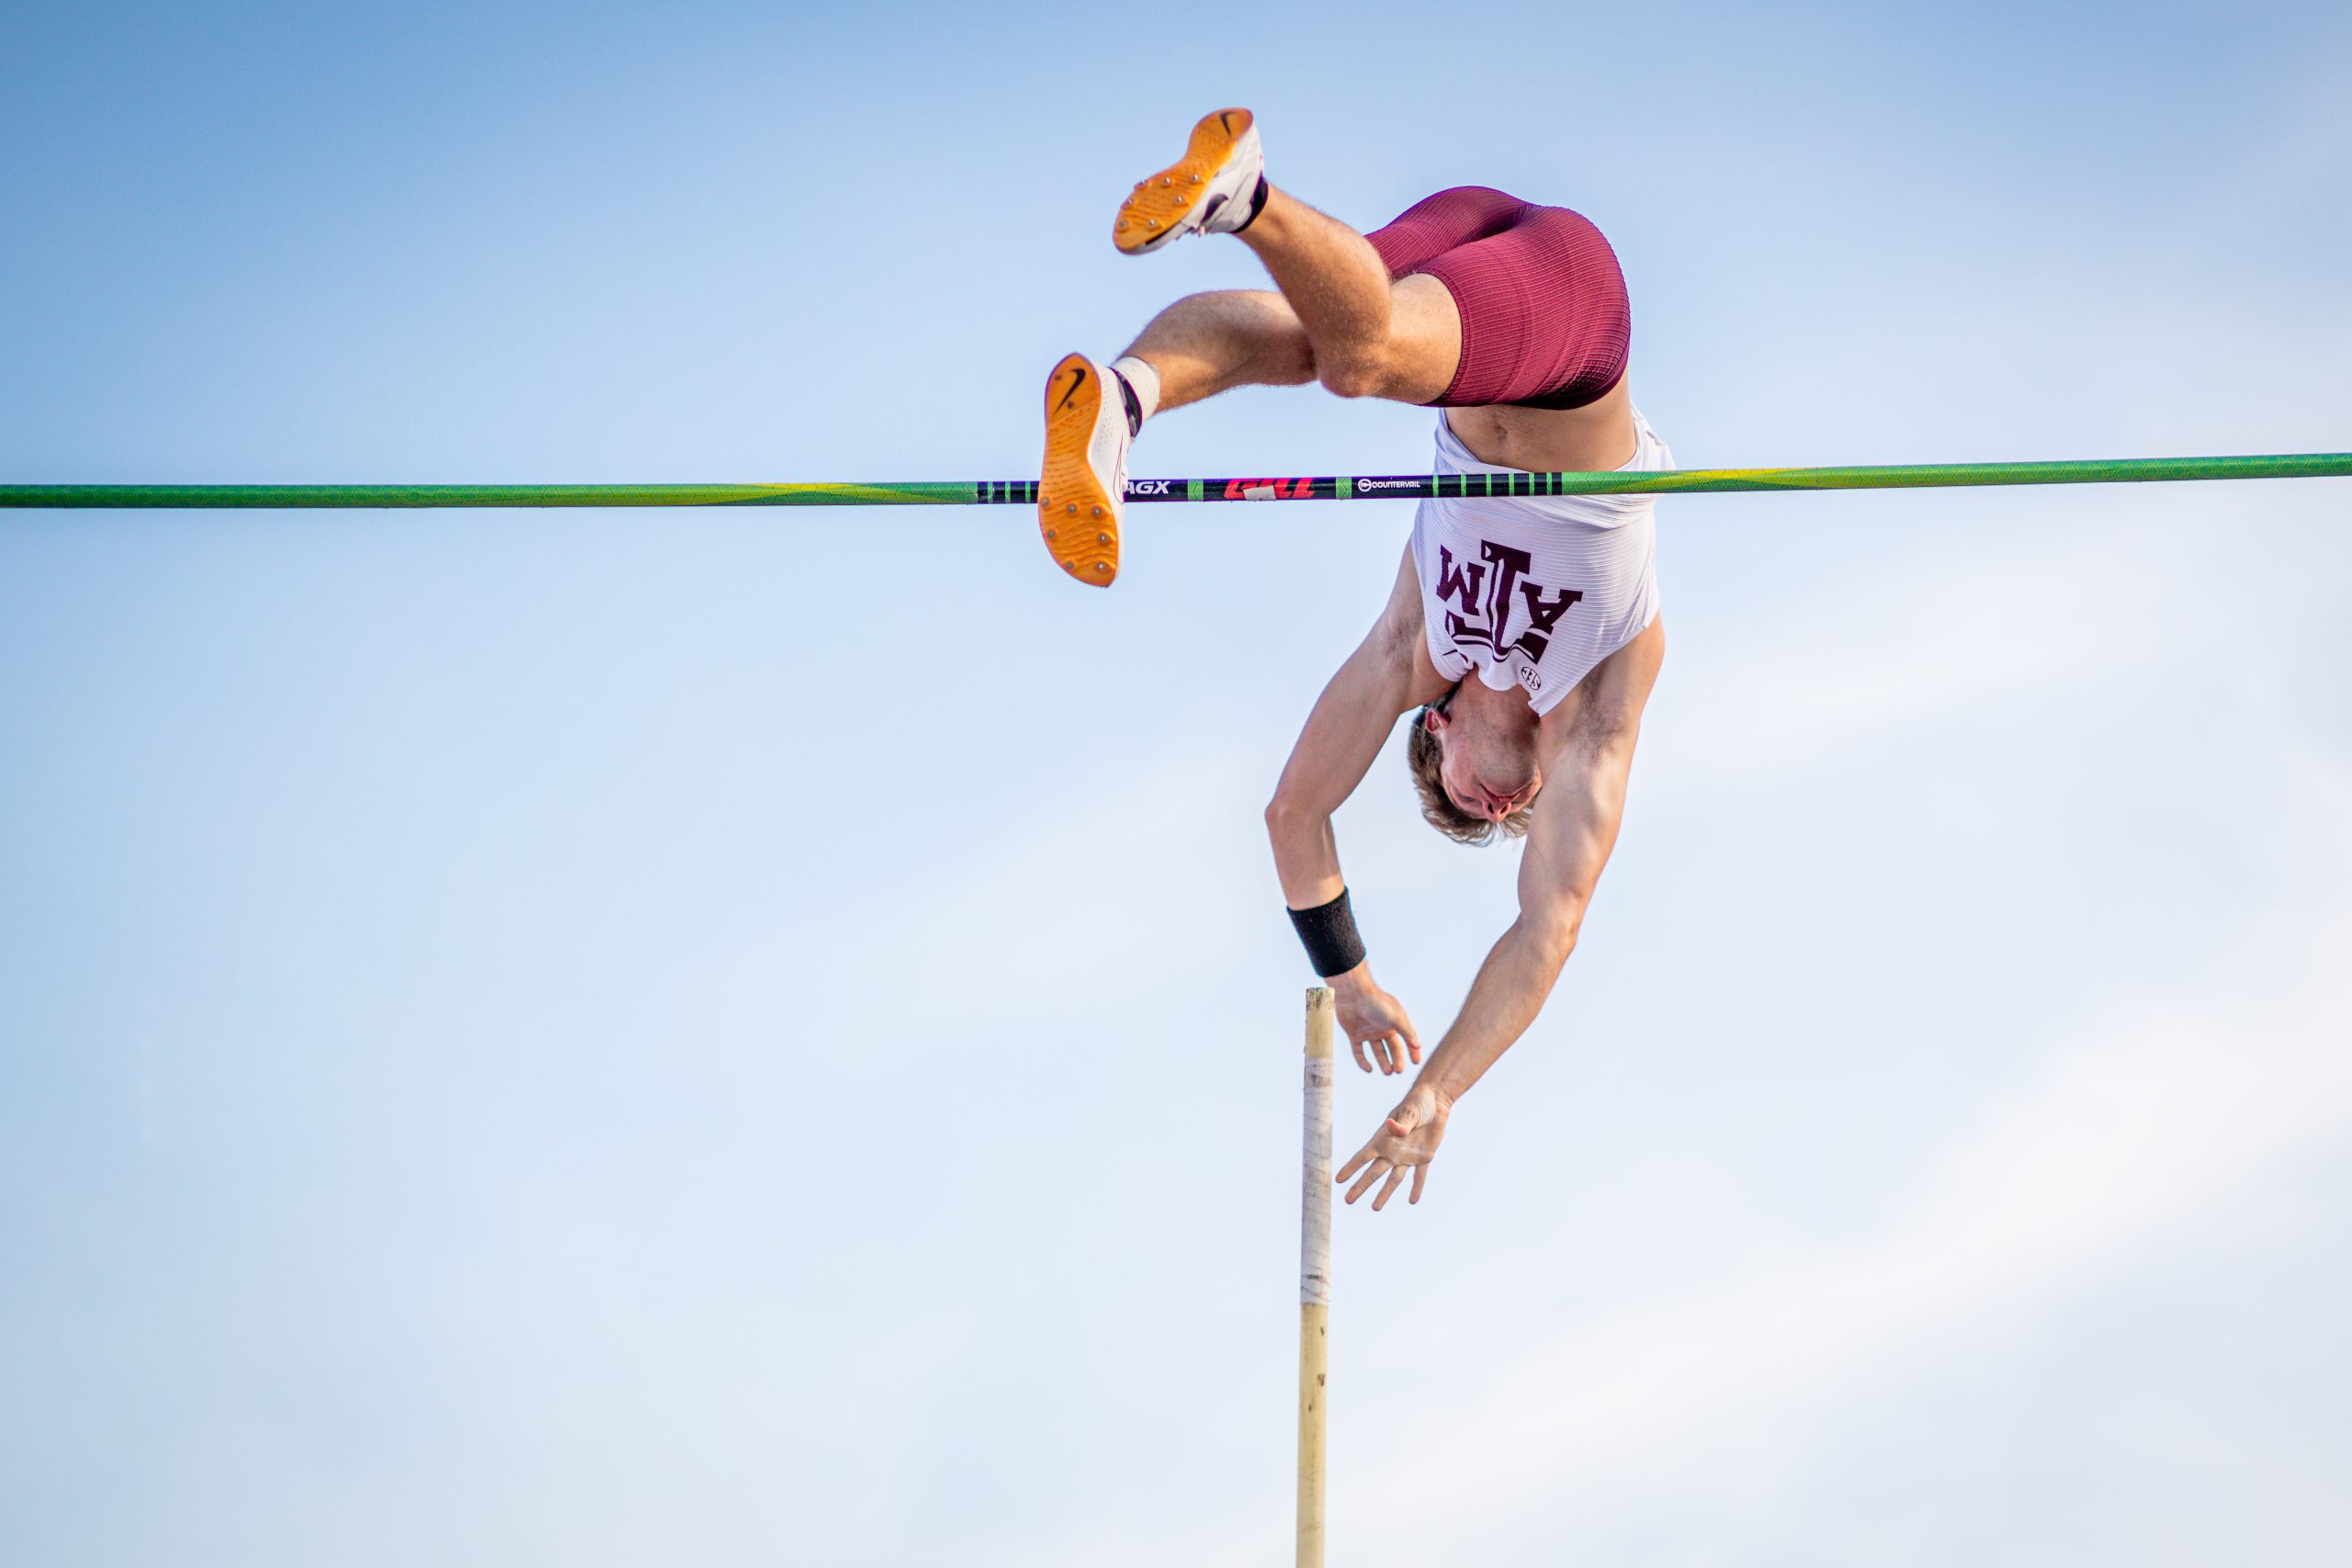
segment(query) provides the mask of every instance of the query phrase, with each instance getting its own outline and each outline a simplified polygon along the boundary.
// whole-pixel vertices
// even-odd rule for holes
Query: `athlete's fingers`
[[[1420,1200],[1425,1183],[1429,1165],[1425,1162],[1412,1168],[1413,1174],[1410,1190],[1408,1196],[1408,1203],[1417,1204]]]
[[[1412,1062],[1417,1065],[1422,1061],[1422,1048],[1417,1031],[1408,1020],[1403,1027],[1402,1032]]]
[[[1367,1059],[1363,1041],[1351,1039],[1351,1045],[1355,1059],[1363,1071],[1369,1073],[1374,1070],[1371,1061]]]
[[[1391,1169],[1391,1162],[1385,1158],[1377,1158],[1365,1169],[1345,1195],[1345,1201],[1352,1205],[1374,1183]]]
[[[1384,1032],[1374,1041],[1374,1049],[1385,1074],[1393,1075],[1400,1070],[1394,1041],[1388,1033]]]
[[[1406,1178],[1408,1168],[1399,1166],[1392,1168],[1372,1204],[1373,1212],[1379,1212]]]
[[[1393,1032],[1389,1038],[1390,1056],[1396,1072],[1400,1074],[1405,1071],[1407,1064],[1404,1035]]]
[[[1372,1145],[1368,1145],[1361,1149],[1343,1165],[1334,1176],[1335,1184],[1345,1183],[1372,1156]]]

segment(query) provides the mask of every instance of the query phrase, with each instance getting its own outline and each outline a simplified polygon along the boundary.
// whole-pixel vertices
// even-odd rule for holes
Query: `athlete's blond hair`
[[[1503,838],[1523,838],[1532,823],[1532,801],[1508,815],[1499,822],[1472,815],[1458,806],[1446,790],[1442,774],[1442,752],[1436,735],[1425,723],[1429,710],[1425,708],[1416,715],[1408,733],[1407,756],[1425,819],[1445,836],[1465,845],[1485,846]]]

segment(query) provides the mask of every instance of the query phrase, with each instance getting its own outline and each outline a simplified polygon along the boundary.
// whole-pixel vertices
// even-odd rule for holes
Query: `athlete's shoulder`
[[[1654,615],[1643,630],[1593,666],[1567,695],[1540,716],[1539,746],[1549,755],[1571,750],[1589,751],[1633,743],[1664,662],[1665,637],[1662,615]]]
[[[1397,653],[1419,645],[1424,636],[1424,599],[1412,540],[1408,540],[1402,553],[1396,575],[1373,636],[1377,642]]]
[[[1365,646],[1398,682],[1407,706],[1436,702],[1450,689],[1454,681],[1440,670],[1430,650],[1427,621],[1428,608],[1410,543],[1403,553],[1396,585]]]

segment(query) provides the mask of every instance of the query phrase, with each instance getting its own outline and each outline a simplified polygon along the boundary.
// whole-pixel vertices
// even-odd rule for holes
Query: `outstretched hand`
[[[1451,1107],[1435,1090],[1417,1082],[1374,1135],[1336,1174],[1334,1182],[1344,1183],[1357,1178],[1344,1198],[1351,1205],[1376,1182],[1386,1177],[1372,1204],[1374,1211],[1381,1210],[1410,1170],[1412,1179],[1408,1202],[1418,1203],[1425,1184],[1427,1168],[1442,1139]]]
[[[1417,1032],[1402,1004],[1371,979],[1368,964],[1361,964],[1355,970],[1333,979],[1337,1021],[1350,1042],[1356,1061],[1365,1072],[1373,1071],[1375,1059],[1382,1073],[1392,1075],[1403,1072],[1408,1062],[1418,1065],[1423,1056]]]

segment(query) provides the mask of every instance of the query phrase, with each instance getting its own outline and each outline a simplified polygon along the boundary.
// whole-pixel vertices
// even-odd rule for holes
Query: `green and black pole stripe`
[[[1349,477],[1272,477],[1129,480],[1126,498],[1130,503],[1243,501],[1364,500],[1897,489],[2352,477],[2352,453],[2291,455],[1857,467]],[[0,485],[0,509],[298,509],[1035,504],[1037,481],[1020,479],[860,483],[523,485]]]

